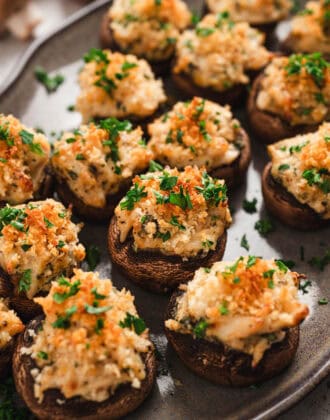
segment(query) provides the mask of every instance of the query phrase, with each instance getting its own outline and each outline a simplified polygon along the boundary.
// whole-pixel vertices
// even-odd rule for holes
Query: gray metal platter
[[[152,338],[160,353],[159,371],[152,394],[138,410],[129,417],[133,419],[199,419],[203,418],[212,419],[266,419],[274,417],[291,406],[313,389],[330,371],[330,305],[319,305],[318,300],[325,297],[330,298],[329,284],[330,266],[323,271],[312,268],[308,262],[313,256],[323,256],[330,245],[330,229],[304,233],[292,230],[275,221],[276,229],[264,239],[254,228],[255,222],[268,216],[264,207],[260,187],[260,174],[267,160],[265,148],[252,139],[253,159],[249,169],[246,182],[237,190],[230,194],[231,206],[234,210],[233,223],[228,232],[228,241],[224,259],[232,260],[248,252],[239,246],[241,238],[245,233],[250,245],[250,254],[296,261],[295,269],[306,274],[312,283],[308,294],[301,295],[301,299],[309,305],[310,315],[301,327],[301,337],[298,352],[291,366],[282,374],[256,388],[233,389],[214,385],[194,375],[180,361],[167,342],[163,330],[163,315],[169,296],[158,296],[142,290],[133,284],[111,264],[106,247],[107,226],[85,224],[81,234],[82,241],[86,244],[94,244],[100,247],[103,259],[96,269],[105,277],[110,277],[118,288],[127,287],[136,297],[136,304],[139,312],[149,326]],[[56,139],[50,133],[77,127],[80,122],[80,114],[68,112],[67,107],[74,103],[78,93],[77,72],[82,65],[81,56],[92,47],[97,47],[100,20],[108,5],[109,1],[99,0],[86,7],[66,21],[61,28],[47,37],[36,42],[26,51],[0,94],[0,113],[12,113],[23,121],[27,126],[43,128],[50,139]],[[37,83],[33,75],[36,65],[41,65],[51,72],[59,72],[65,76],[65,81],[55,94],[48,95],[43,86]],[[249,215],[242,208],[242,199],[257,198],[257,213]],[[169,80],[165,80],[167,92],[172,101],[180,99]],[[243,101],[241,108],[235,113],[246,127]],[[195,12],[202,9],[201,1],[194,0],[189,2]],[[305,248],[305,260],[301,261],[300,246]]]

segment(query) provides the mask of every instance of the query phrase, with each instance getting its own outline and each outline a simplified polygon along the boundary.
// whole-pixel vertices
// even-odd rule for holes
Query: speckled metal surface
[[[330,244],[330,228],[317,232],[302,233],[291,230],[275,221],[276,230],[266,238],[262,238],[254,228],[255,221],[266,216],[260,192],[260,174],[267,160],[264,147],[253,141],[253,159],[248,173],[247,182],[231,194],[231,205],[235,210],[233,224],[230,229],[225,259],[234,259],[247,253],[240,245],[240,239],[245,233],[250,244],[250,254],[296,260],[296,269],[307,274],[312,283],[308,293],[301,298],[309,304],[311,314],[301,328],[301,339],[297,355],[288,370],[279,376],[257,388],[233,389],[213,385],[195,376],[183,366],[167,343],[163,331],[163,315],[168,297],[156,296],[140,289],[131,283],[111,265],[106,248],[106,227],[89,225],[84,226],[81,237],[86,244],[97,244],[102,250],[102,261],[96,269],[104,276],[111,276],[116,287],[128,287],[136,297],[136,304],[141,315],[146,320],[161,356],[157,381],[151,396],[130,418],[139,419],[145,418],[176,419],[222,418],[239,419],[255,418],[260,419],[272,418],[288,408],[304,396],[330,372],[330,340],[329,336],[330,316],[330,305],[318,305],[318,299],[329,296],[329,268],[321,272],[311,268],[307,261],[314,255],[323,255]],[[12,77],[15,82],[0,95],[0,111],[6,113],[13,113],[29,126],[42,127],[52,139],[51,132],[76,127],[80,121],[80,115],[67,111],[67,106],[73,104],[78,93],[77,72],[82,64],[80,57],[91,47],[98,46],[98,27],[106,2],[102,0],[90,5],[90,11],[80,13],[78,18],[71,19],[71,24],[49,38],[46,42],[41,41],[22,71],[18,64],[17,73],[13,72]],[[36,82],[33,75],[35,65],[43,65],[48,71],[61,72],[65,77],[65,82],[55,94],[48,95],[43,87]],[[244,197],[258,199],[258,213],[251,215],[245,213],[241,205]],[[173,100],[176,96],[170,81],[166,81],[166,89]],[[302,244],[305,249],[305,261],[301,261],[299,249]],[[245,126],[244,113],[241,109],[237,114]],[[195,10],[198,4],[194,2]]]

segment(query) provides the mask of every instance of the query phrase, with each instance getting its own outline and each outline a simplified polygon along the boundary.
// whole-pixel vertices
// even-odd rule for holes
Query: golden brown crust
[[[210,172],[210,176],[214,178],[224,179],[226,184],[228,188],[232,188],[236,187],[241,184],[244,180],[247,170],[251,160],[251,148],[250,141],[249,137],[244,129],[240,129],[239,135],[242,140],[242,148],[239,156],[235,161],[228,165],[224,165],[220,167],[214,169]]]
[[[158,252],[153,252],[141,251],[135,252],[133,248],[133,239],[130,235],[123,244],[120,241],[120,235],[116,216],[114,216],[110,223],[108,235],[108,245],[110,256],[113,262],[118,265],[131,280],[140,286],[153,292],[160,293],[165,293],[176,288],[179,284],[187,282],[192,279],[195,271],[202,266],[207,267],[211,266],[215,262],[221,260],[224,253],[227,237],[227,231],[218,239],[216,249],[208,253],[204,258],[198,257],[192,258],[184,262],[180,256],[167,256]]]
[[[9,373],[11,369],[11,362],[14,350],[15,344],[14,346],[15,341],[13,337],[6,346],[1,349],[0,350],[0,380],[4,379]]]
[[[103,16],[101,23],[100,30],[100,43],[102,48],[107,48],[115,51],[119,51],[123,53],[129,53],[129,51],[123,51],[120,47],[116,42],[113,36],[110,26],[110,19],[107,12]],[[147,60],[151,66],[154,73],[158,76],[164,75],[170,71],[171,58],[160,61],[155,61]],[[139,58],[145,58],[144,56]]]
[[[28,355],[19,354],[22,347],[31,347],[33,340],[27,330],[31,330],[37,331],[41,324],[41,316],[29,323],[24,333],[19,336],[13,359],[13,369],[15,385],[18,392],[29,408],[39,419],[65,420],[74,420],[81,417],[83,412],[83,418],[87,420],[103,420],[119,418],[126,415],[136,409],[145,399],[151,391],[155,379],[156,369],[156,363],[153,349],[148,352],[144,358],[146,369],[146,377],[141,383],[141,388],[137,389],[133,388],[129,385],[124,385],[117,389],[115,393],[108,399],[100,403],[86,400],[80,397],[66,399],[60,391],[56,389],[45,390],[43,404],[39,404],[34,395],[34,381],[30,371],[36,366],[34,360]],[[58,401],[65,401],[59,405]]]
[[[261,73],[254,81],[248,98],[247,111],[250,127],[259,141],[266,144],[270,144],[282,139],[293,137],[299,134],[302,134],[314,131],[318,128],[318,124],[308,125],[302,125],[292,126],[277,115],[264,111],[258,109],[256,105],[256,101],[260,86],[261,81],[264,76]]]
[[[297,349],[299,341],[299,327],[295,327],[287,331],[286,336],[283,341],[272,345],[265,353],[262,359],[255,368],[251,368],[251,356],[242,352],[231,349],[219,342],[211,342],[204,339],[198,339],[189,334],[181,334],[165,328],[165,332],[169,341],[180,358],[188,368],[198,375],[207,379],[217,384],[235,386],[246,386],[259,383],[271,378],[283,371],[292,361]],[[173,318],[176,310],[176,302],[180,292],[175,292],[171,298],[168,307],[165,319]]]
[[[296,198],[277,182],[274,179],[271,174],[271,169],[272,165],[270,161],[265,167],[262,176],[262,190],[265,204],[270,213],[271,213],[285,224],[300,230],[313,230],[329,224],[329,221],[323,219],[311,208],[307,205],[301,204]]]

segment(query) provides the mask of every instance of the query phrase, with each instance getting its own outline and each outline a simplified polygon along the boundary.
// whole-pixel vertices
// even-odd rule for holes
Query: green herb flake
[[[206,320],[202,318],[196,324],[193,329],[193,334],[198,338],[203,338],[205,335],[206,330],[208,326],[208,324]]]
[[[126,195],[120,202],[120,206],[121,210],[133,210],[134,208],[135,203],[139,202],[142,198],[147,197],[147,192],[144,191],[145,187],[143,186],[139,187],[138,183],[135,183],[133,187],[128,191]]]
[[[281,164],[280,166],[279,164],[278,170],[283,172],[284,171],[288,170],[289,168],[290,170],[290,165],[288,164]]]
[[[327,298],[322,298],[318,300],[318,304],[321,305],[327,305],[329,301],[328,300]]]
[[[275,261],[276,264],[280,271],[285,272],[283,273],[287,273],[288,269],[289,269],[288,267],[283,260],[278,259],[278,260]]]
[[[268,219],[261,219],[255,223],[254,228],[258,231],[261,236],[267,236],[267,235],[275,230],[275,227],[272,221]]]
[[[252,201],[250,201],[246,199],[243,200],[243,205],[242,203],[243,208],[247,213],[252,214],[256,212],[257,212],[256,203],[257,205],[257,199],[255,198],[253,198]]]
[[[48,360],[48,355],[47,353],[43,351],[39,351],[37,354],[37,357],[43,360]]]
[[[37,68],[36,66],[34,73],[37,80],[42,84],[43,84],[46,89],[48,93],[52,93],[56,91],[60,85],[65,81],[64,76],[60,74],[58,74],[53,77],[49,76],[48,74],[43,67],[38,66]]]
[[[186,227],[180,223],[179,222],[177,217],[176,216],[172,216],[170,221],[169,223],[174,226],[177,227],[178,227],[178,229],[183,231],[186,230]]]
[[[221,315],[228,315],[229,311],[227,306],[227,302],[225,300],[219,307],[219,311]]]
[[[97,307],[86,304],[85,304],[84,308],[88,314],[97,315],[104,313],[112,309],[112,306],[105,306]]]
[[[22,274],[19,281],[19,286],[18,288],[19,292],[25,292],[25,293],[29,291],[31,286],[32,278],[32,269],[26,269]]]
[[[19,134],[23,143],[24,144],[28,145],[30,150],[34,153],[39,155],[43,155],[45,153],[44,152],[40,144],[38,143],[34,143],[34,134],[29,132],[25,130],[21,130]]]
[[[149,164],[149,168],[148,171],[151,172],[155,172],[162,171],[164,169],[162,165],[157,162],[156,162],[152,160],[151,160]]]
[[[54,224],[51,222],[45,217],[44,216],[44,221],[47,228],[50,228],[54,227]]]
[[[21,248],[24,252],[26,252],[33,246],[30,244],[23,244],[22,243]]]
[[[96,321],[96,324],[94,330],[97,335],[100,335],[101,333],[101,331],[104,327],[104,319],[100,318],[99,317]]]
[[[160,189],[164,191],[166,191],[170,190],[177,184],[178,178],[177,176],[168,176],[170,175],[166,172],[165,171],[161,177],[160,175],[160,181],[161,179],[160,185]]]
[[[103,300],[106,299],[107,296],[103,295],[99,293],[98,292],[96,287],[93,287],[91,290],[91,294],[93,295],[95,299],[99,300]]]
[[[146,330],[146,326],[144,320],[134,315],[133,315],[128,312],[126,312],[126,316],[124,320],[119,322],[119,326],[123,328],[125,328],[134,329],[135,333],[139,335],[140,335]]]
[[[246,234],[244,234],[241,239],[240,246],[244,248],[248,251],[249,251],[250,247],[248,241],[246,237]]]
[[[78,280],[76,281],[72,284],[69,282],[64,278],[60,278],[59,277],[58,282],[60,285],[68,287],[70,289],[67,291],[62,293],[58,292],[54,293],[53,298],[53,299],[57,304],[61,304],[62,303],[69,298],[75,295],[79,292],[81,284],[82,283]]]
[[[86,247],[86,259],[89,269],[89,270],[93,271],[99,263],[101,259],[101,254],[99,248],[95,245],[90,245]]]

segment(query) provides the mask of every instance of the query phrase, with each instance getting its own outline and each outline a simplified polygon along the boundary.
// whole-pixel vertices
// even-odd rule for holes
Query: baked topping
[[[78,243],[78,233],[81,227],[70,221],[71,211],[66,209],[61,203],[49,199],[44,201],[34,202],[14,207],[6,206],[0,210],[0,266],[9,276],[15,288],[15,292],[25,292],[29,300],[41,290],[48,290],[51,281],[62,273],[69,272],[83,260],[85,256],[84,246]]]
[[[172,110],[156,120],[147,127],[151,138],[148,146],[154,152],[155,158],[163,164],[168,164],[172,167],[183,168],[191,163],[199,166],[204,166],[209,170],[231,163],[239,157],[242,144],[242,130],[238,121],[234,119],[229,106],[224,107],[210,101],[196,97],[191,101],[177,103]]]
[[[113,52],[106,50],[91,49],[84,57],[85,65],[79,75],[79,81],[81,89],[81,93],[77,99],[76,109],[82,114],[84,122],[88,122],[92,117],[105,118],[109,116],[120,118],[124,118],[130,116],[140,117],[140,118],[149,116],[154,113],[160,104],[166,100],[166,98],[161,80],[156,80],[149,64],[143,59],[139,59],[133,55],[125,55],[118,52]]]
[[[113,38],[122,50],[144,57],[152,61],[162,61],[171,57],[174,51],[176,42],[180,32],[190,24],[191,20],[191,14],[186,4],[180,0],[141,0],[137,1],[125,0],[115,0],[109,10],[110,28]]]
[[[327,0],[322,0],[324,1],[316,2],[312,1],[307,3],[304,10],[298,13],[291,21],[291,31],[290,36],[291,40],[290,44],[295,51],[314,52],[316,51],[330,54],[330,2]]]
[[[290,271],[282,261],[264,260],[256,256],[240,257],[234,262],[216,262],[210,269],[201,268],[195,272],[194,278],[186,285],[180,287],[183,292],[178,298],[175,319],[166,320],[165,324],[167,328],[185,334],[191,334],[198,338],[204,338],[211,341],[219,341],[232,348],[252,355],[252,366],[256,366],[262,358],[264,353],[274,342],[283,340],[285,336],[285,329],[297,326],[308,314],[308,307],[298,301],[297,297],[299,277],[297,273]]]
[[[64,133],[61,139],[55,145],[55,151],[52,160],[52,165],[59,176],[67,182],[71,190],[87,205],[102,208],[106,206],[108,196],[115,194],[123,187],[134,174],[146,169],[153,154],[146,147],[141,127],[133,129],[130,121],[119,121],[113,118],[105,119],[96,124],[82,125],[77,131]]]
[[[34,394],[41,404],[46,389],[59,389],[66,399],[79,396],[85,399],[100,402],[105,400],[114,393],[120,384],[129,384],[135,388],[140,388],[141,382],[146,377],[145,366],[142,355],[152,349],[152,345],[148,338],[144,321],[139,318],[134,303],[134,298],[129,291],[115,289],[110,279],[100,279],[97,273],[74,270],[74,274],[71,278],[59,277],[52,285],[48,296],[34,300],[42,306],[45,316],[42,326],[38,331],[31,347],[22,349],[22,354],[30,354],[37,366],[31,372],[34,379]]]
[[[271,55],[263,46],[264,36],[261,32],[252,28],[246,23],[234,23],[227,12],[216,15],[206,15],[194,29],[184,31],[177,42],[176,62],[174,73],[186,73],[192,78],[194,83],[202,87],[209,87],[218,91],[224,91],[238,84],[247,84],[249,80],[248,71],[260,69],[268,63]]]
[[[325,120],[330,118],[330,63],[324,60],[319,52],[307,55],[299,54],[292,55],[289,57],[277,57],[268,65],[264,71],[264,77],[261,79],[260,88],[256,101],[257,107],[261,110],[276,114],[292,125],[307,124],[317,124]]]
[[[21,321],[15,313],[14,311],[9,309],[4,299],[0,299],[0,351],[8,344],[15,335],[23,331],[24,327],[23,323]]]
[[[12,115],[5,116],[4,114],[0,114],[0,201],[8,202],[11,204],[19,204],[33,198],[35,194],[40,188],[45,176],[45,169],[49,162],[50,150],[50,146],[45,136],[41,133],[37,133],[32,129],[28,128]]]
[[[155,250],[167,255],[177,255],[185,259],[199,255],[204,256],[211,250],[216,248],[217,242],[231,222],[231,218],[226,195],[226,187],[223,180],[212,179],[205,171],[194,167],[187,166],[183,171],[167,168],[162,171],[150,172],[145,175],[136,176],[133,181],[133,187],[121,201],[115,211],[120,232],[120,241],[124,243],[131,231],[135,250]]]
[[[285,18],[288,15],[292,5],[291,1],[287,0],[234,0],[236,1],[228,0],[207,0],[207,4],[211,12],[216,13],[228,11],[234,21],[243,21],[255,24],[261,24],[275,22]]]
[[[272,163],[271,175],[277,181],[297,199],[300,203],[306,204],[319,214],[323,219],[330,219],[330,123],[323,123],[316,132],[298,136],[280,141],[267,147]]]

